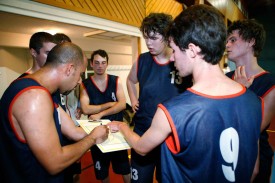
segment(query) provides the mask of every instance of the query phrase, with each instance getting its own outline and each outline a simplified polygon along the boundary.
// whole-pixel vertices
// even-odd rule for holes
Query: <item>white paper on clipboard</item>
[[[124,138],[122,134],[119,132],[115,132],[117,133],[109,133],[107,140],[100,144],[97,144],[98,148],[104,153],[122,150],[129,149],[131,148]],[[106,119],[102,119],[97,121],[83,120],[76,120],[88,135],[96,126],[102,125],[100,124],[104,125],[110,122],[111,121]]]

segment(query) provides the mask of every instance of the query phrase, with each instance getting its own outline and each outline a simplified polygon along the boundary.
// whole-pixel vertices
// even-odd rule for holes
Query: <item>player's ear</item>
[[[255,44],[255,39],[253,37],[249,42],[250,47],[253,47]]]
[[[74,72],[75,68],[74,64],[68,64],[66,67],[66,71],[65,71],[67,76],[68,76]]]
[[[191,42],[188,46],[189,54],[191,58],[195,58],[200,52],[201,51],[200,47],[199,47],[192,43]]]
[[[37,56],[37,52],[32,48],[30,50],[30,54],[34,57],[36,57]]]

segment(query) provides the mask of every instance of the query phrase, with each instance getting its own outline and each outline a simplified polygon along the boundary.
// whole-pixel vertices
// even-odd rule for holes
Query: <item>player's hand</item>
[[[253,76],[249,78],[247,78],[245,70],[245,66],[240,66],[236,68],[234,75],[234,80],[239,83],[247,87],[248,89],[251,86],[254,80],[254,76]]]
[[[95,138],[95,143],[98,144],[104,142],[108,137],[109,132],[109,128],[105,125],[102,125],[95,127],[90,134],[90,136],[91,134],[94,140]]]
[[[90,115],[89,118],[91,120],[100,120],[102,118],[102,114],[101,113],[97,113],[97,114]]]
[[[136,112],[139,110],[139,102],[137,100],[137,102],[132,104],[132,109],[135,113]]]
[[[80,120],[79,119],[81,118],[82,112],[80,108],[77,108],[75,111],[75,115],[76,119]]]
[[[118,132],[120,130],[120,126],[126,124],[123,122],[117,121],[113,121],[107,124],[107,125],[112,133]]]

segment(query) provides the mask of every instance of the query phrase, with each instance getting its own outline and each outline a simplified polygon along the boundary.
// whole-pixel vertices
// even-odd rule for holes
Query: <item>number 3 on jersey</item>
[[[131,168],[131,179],[137,181],[138,179],[138,173],[137,169],[133,168]]]
[[[224,175],[228,181],[234,182],[235,180],[235,172],[237,165],[239,150],[239,137],[237,131],[233,128],[231,127],[226,129],[221,133],[220,138],[220,150],[223,158],[226,163],[225,165],[222,165],[222,168]]]

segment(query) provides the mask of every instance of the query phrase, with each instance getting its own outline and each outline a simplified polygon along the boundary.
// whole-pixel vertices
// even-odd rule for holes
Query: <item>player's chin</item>
[[[64,95],[69,95],[74,89],[70,90],[68,90],[62,93]]]

